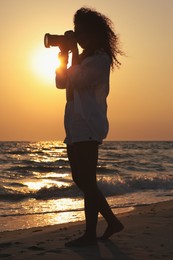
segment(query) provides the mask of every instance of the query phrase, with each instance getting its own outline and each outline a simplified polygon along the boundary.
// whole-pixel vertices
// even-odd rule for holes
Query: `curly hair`
[[[82,25],[85,29],[94,39],[94,46],[91,47],[95,49],[101,49],[105,51],[109,56],[111,60],[111,65],[112,69],[116,66],[118,67],[122,64],[118,61],[117,56],[118,54],[122,55],[124,53],[120,50],[119,45],[119,37],[114,33],[113,24],[111,20],[109,18],[93,9],[81,7],[83,8],[78,9],[74,15],[74,25],[78,24],[82,24]]]

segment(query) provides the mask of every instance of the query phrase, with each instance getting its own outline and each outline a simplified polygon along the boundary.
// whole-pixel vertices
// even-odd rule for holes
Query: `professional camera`
[[[52,35],[48,33],[45,34],[44,39],[44,46],[47,48],[51,47],[50,46],[54,47],[58,47],[61,49],[59,50],[64,50],[69,51],[70,49],[70,44],[73,38],[74,41],[74,33],[71,29],[70,31],[67,31],[63,34],[65,35]]]

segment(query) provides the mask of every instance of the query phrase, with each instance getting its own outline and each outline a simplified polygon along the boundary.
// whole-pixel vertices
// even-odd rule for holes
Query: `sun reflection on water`
[[[53,186],[62,187],[62,186],[67,187],[69,186],[69,184],[63,181],[57,181],[45,179],[40,180],[42,181],[27,181],[22,183],[27,186],[29,186],[27,187],[31,190],[39,190],[44,187],[49,188]]]
[[[5,218],[0,225],[2,231],[5,226],[5,221],[8,221],[8,230],[13,230],[26,228],[39,227],[49,226],[50,225],[70,223],[78,221],[82,221],[85,219],[84,210],[84,206],[83,199],[69,198],[60,198],[62,199],[45,200],[37,201],[36,199],[32,199],[28,201],[19,202],[18,208],[20,208],[19,215],[17,214],[18,212],[16,211],[16,216],[10,217]],[[113,209],[114,214],[127,212],[135,209],[131,207],[132,208],[116,209],[118,208]]]
[[[63,223],[71,222],[84,219],[83,204],[83,200],[79,197],[75,199],[71,197],[71,188],[67,189],[72,186],[72,181],[69,164],[67,162],[67,156],[66,145],[61,142],[48,142],[43,141],[39,142],[34,142],[26,144],[23,150],[21,148],[21,153],[22,159],[18,166],[17,179],[10,187],[13,193],[22,195],[18,197],[23,199],[16,202],[12,215],[5,219],[9,218],[9,227],[10,230],[23,228],[38,227]],[[0,226],[0,227],[4,225],[5,221]],[[13,221],[10,221],[11,217]]]
[[[30,152],[30,156],[32,159],[32,161],[39,163],[41,162],[46,163],[53,162],[57,162],[61,160],[66,161],[67,161],[66,149],[66,145],[64,143],[60,142],[47,142],[39,141],[41,142],[31,143],[32,144],[28,148]]]

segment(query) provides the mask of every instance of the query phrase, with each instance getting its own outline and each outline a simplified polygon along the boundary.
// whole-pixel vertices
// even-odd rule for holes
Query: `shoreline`
[[[20,215],[14,218],[14,216],[5,216],[0,218],[0,234],[3,232],[10,232],[35,228],[44,228],[48,227],[53,226],[63,225],[72,223],[77,224],[82,222],[83,221],[84,223],[84,209],[71,211],[62,212],[55,212],[38,214],[30,215],[24,215],[20,216]],[[116,216],[117,215],[124,214],[128,212],[133,211],[135,207],[133,206],[128,206],[130,207],[125,207],[121,208],[113,207],[112,210]],[[42,220],[48,216],[46,215],[50,215],[55,216],[59,215],[58,219],[61,220],[58,222],[54,221],[54,223],[48,221],[49,219],[46,222]],[[73,217],[74,211],[75,213],[75,217]],[[99,221],[101,217],[99,214]],[[68,214],[68,216],[65,215]],[[52,217],[55,218],[57,217]]]
[[[102,242],[98,242],[98,246],[90,246],[82,248],[67,248],[64,246],[65,242],[76,238],[82,234],[85,226],[83,221],[53,225],[54,226],[38,227],[34,228],[0,232],[0,258],[13,259],[39,259],[67,259],[71,258],[76,260],[81,259],[126,259],[141,259],[173,259],[173,244],[172,240],[173,228],[173,200],[168,201],[144,206],[137,207],[132,211],[125,213],[118,214],[119,218],[126,228],[121,232],[113,235],[108,241]],[[106,227],[105,221],[101,218],[99,218],[98,225],[98,236],[100,236],[104,231]]]

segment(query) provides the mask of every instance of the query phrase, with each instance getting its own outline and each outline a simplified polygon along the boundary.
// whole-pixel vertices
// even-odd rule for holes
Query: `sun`
[[[50,82],[50,81],[54,80],[55,76],[55,72],[56,68],[60,66],[60,62],[58,58],[58,54],[60,51],[58,47],[50,48],[39,47],[33,52],[31,60],[31,65],[32,69],[36,76],[38,76],[38,77],[46,82]]]

